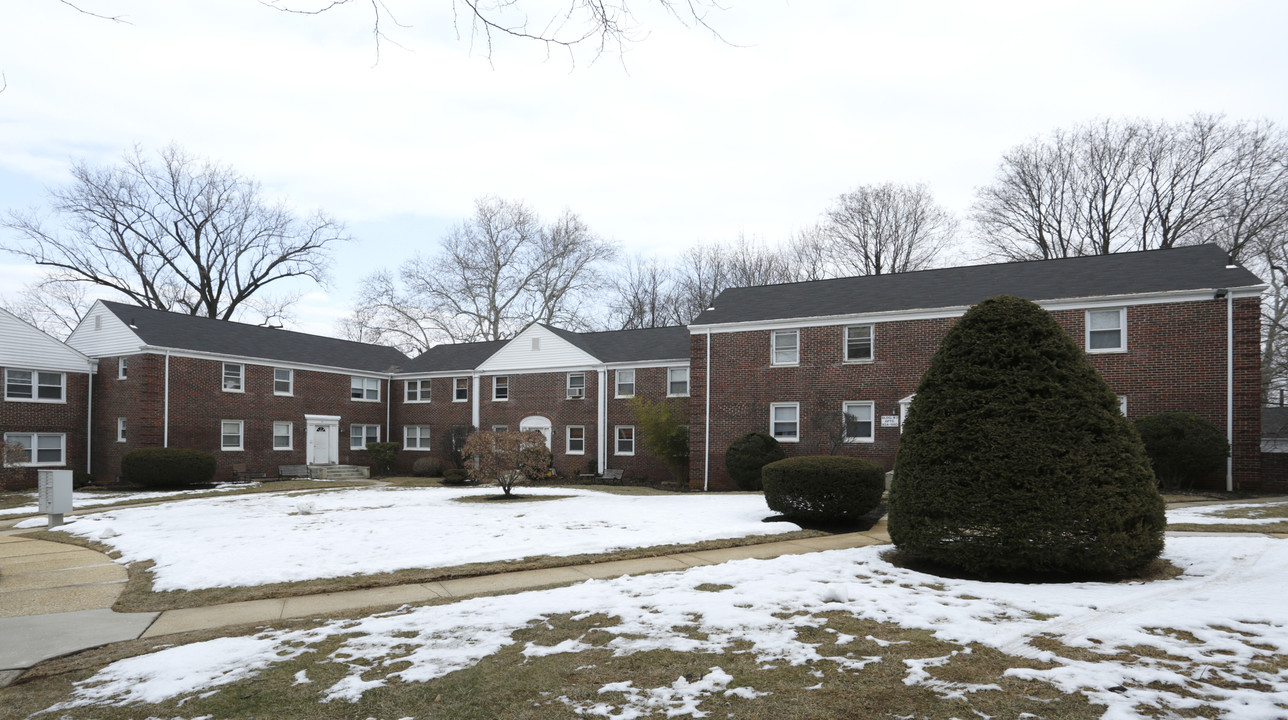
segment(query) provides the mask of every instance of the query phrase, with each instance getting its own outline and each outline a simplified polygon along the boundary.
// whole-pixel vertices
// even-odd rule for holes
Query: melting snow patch
[[[667,717],[677,717],[686,715],[696,718],[706,717],[709,713],[700,710],[701,701],[710,695],[723,692],[725,696],[753,699],[770,693],[761,693],[746,687],[726,689],[733,678],[719,667],[712,667],[706,675],[694,681],[681,677],[669,686],[647,689],[634,688],[631,681],[611,683],[600,688],[598,694],[621,693],[625,696],[620,706],[602,702],[598,703],[573,701],[565,696],[558,698],[580,715],[594,715],[613,718],[639,718],[660,711]]]

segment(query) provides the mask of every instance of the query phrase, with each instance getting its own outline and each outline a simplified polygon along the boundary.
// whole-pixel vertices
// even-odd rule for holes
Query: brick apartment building
[[[1255,487],[1259,480],[1259,298],[1265,284],[1213,245],[1115,255],[977,266],[727,290],[689,326],[581,334],[535,323],[507,341],[438,345],[412,360],[392,348],[102,302],[96,303],[68,340],[64,405],[84,420],[89,412],[92,386],[92,432],[62,423],[64,463],[89,453],[89,470],[102,482],[117,477],[122,453],[134,447],[177,446],[213,451],[223,479],[238,465],[271,475],[287,464],[368,464],[366,441],[401,441],[404,468],[423,455],[445,453],[455,426],[538,430],[548,438],[557,472],[567,475],[615,469],[656,482],[670,479],[665,464],[645,453],[628,404],[633,397],[684,403],[689,411],[691,489],[730,489],[723,452],[735,437],[753,430],[773,432],[792,455],[836,451],[893,465],[900,430],[920,378],[944,334],[970,305],[1005,293],[1032,299],[1053,313],[1115,390],[1128,417],[1182,409],[1206,417],[1230,433],[1234,453],[1226,482],[1235,487]],[[43,427],[14,425],[5,415],[5,435],[42,432]],[[39,363],[19,359],[0,361],[31,369]],[[79,359],[84,384],[70,367]]]
[[[846,412],[855,418],[841,428],[840,451],[892,467],[901,427],[922,374],[946,332],[971,305],[997,295],[1014,295],[1038,302],[1069,332],[1119,397],[1123,412],[1130,417],[1172,411],[1193,412],[1227,429],[1232,440],[1232,462],[1225,479],[1229,487],[1256,487],[1260,471],[1260,295],[1266,286],[1254,274],[1232,263],[1219,247],[1208,245],[1123,254],[964,267],[727,290],[690,325],[693,378],[690,432],[691,488],[715,490],[733,487],[724,467],[724,450],[736,436],[755,429],[774,433],[790,455],[821,453],[834,436],[826,422]]]
[[[67,469],[84,472],[89,470],[90,386],[95,367],[94,361],[0,308],[0,371],[4,384],[3,400],[0,404],[0,434],[5,442],[22,446],[24,451],[19,461],[30,470],[16,474],[11,483],[15,488],[34,485],[38,468]]]

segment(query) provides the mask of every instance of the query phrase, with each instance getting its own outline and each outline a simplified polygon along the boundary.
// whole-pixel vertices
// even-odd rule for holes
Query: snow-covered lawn
[[[629,496],[577,489],[522,489],[523,495],[571,495],[567,498],[529,502],[456,502],[457,498],[498,494],[495,488],[363,488],[312,494],[280,493],[182,501],[153,506],[119,509],[78,517],[58,530],[100,541],[120,552],[122,562],[155,561],[153,587],[158,591],[244,586],[518,559],[538,555],[561,556],[796,531],[800,527],[786,522],[762,523],[771,514],[760,495],[731,494],[647,496]],[[43,518],[25,521],[43,525]]]
[[[1168,511],[1167,516],[1169,524],[1229,525],[1266,525],[1284,522],[1288,517],[1288,501],[1254,503],[1235,503],[1178,508]],[[1248,531],[1256,531],[1257,527],[1249,527]]]
[[[257,487],[262,483],[218,483],[211,487],[187,490],[120,492],[73,492],[73,509],[78,509],[126,502],[160,500],[165,500],[201,494],[216,493]],[[30,504],[0,510],[0,516],[27,515],[39,513],[38,492],[20,493],[30,498]]]
[[[318,702],[358,702],[372,689],[400,683],[422,683],[468,667],[518,642],[527,658],[591,651],[587,635],[546,646],[515,640],[514,633],[561,614],[604,615],[611,619],[594,630],[613,636],[595,652],[620,657],[655,649],[755,658],[761,668],[790,665],[812,667],[801,693],[839,683],[857,683],[887,662],[888,638],[819,636],[836,613],[928,631],[944,642],[988,646],[1009,655],[1052,662],[1052,669],[1014,668],[981,683],[947,680],[955,663],[969,662],[968,646],[945,656],[905,660],[896,669],[905,683],[966,704],[958,717],[975,717],[971,705],[1002,691],[994,682],[1013,676],[1048,683],[1062,693],[1080,693],[1108,708],[1103,718],[1161,717],[1214,716],[1253,720],[1288,717],[1288,605],[1283,598],[1288,569],[1288,541],[1231,535],[1169,538],[1165,556],[1185,571],[1179,578],[1148,583],[1008,584],[944,579],[893,566],[880,557],[886,548],[874,547],[737,562],[422,608],[407,608],[357,619],[330,621],[309,629],[270,629],[251,635],[177,646],[112,663],[76,686],[72,696],[49,711],[200,697],[284,663],[299,663],[294,684],[310,683],[324,666],[332,679],[307,686]],[[682,678],[662,687],[636,687],[629,676],[604,685],[592,703],[560,696],[558,687],[532,687],[532,705],[553,703],[580,715],[633,718],[657,712],[701,718],[703,704],[734,697],[762,703],[754,671],[736,680],[717,666],[699,678]]]

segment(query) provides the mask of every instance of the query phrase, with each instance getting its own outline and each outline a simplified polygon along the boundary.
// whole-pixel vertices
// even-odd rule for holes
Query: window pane
[[[790,364],[798,362],[798,331],[774,331],[773,336],[773,362],[777,364]]]
[[[468,400],[469,382],[469,378],[458,378],[454,380],[455,386],[455,400],[460,401]]]
[[[670,368],[668,372],[669,381],[668,386],[668,395],[686,395],[689,393],[688,380],[689,372],[688,368]]]
[[[635,370],[619,370],[615,373],[617,382],[616,395],[621,396],[632,396],[636,393],[634,387],[635,381]]]
[[[22,447],[23,451],[18,458],[19,462],[27,463],[31,462],[31,450],[34,439],[31,434],[17,434],[11,433],[4,436],[5,442],[16,444]]]
[[[867,403],[848,403],[844,406],[846,430],[845,437],[853,439],[871,439],[873,435],[873,406]]]
[[[290,394],[292,390],[293,371],[289,369],[284,369],[278,368],[274,370],[274,392],[280,394]]]
[[[797,434],[797,406],[774,406],[772,413],[772,434],[778,438],[795,438]]]
[[[63,459],[63,454],[62,450],[63,442],[63,437],[60,435],[36,435],[37,444],[36,457],[36,462],[41,463],[62,463]]]
[[[6,370],[6,397],[20,399],[29,399],[33,397],[32,390],[32,372],[19,370]]]
[[[872,326],[851,326],[846,329],[846,360],[872,360]]]
[[[1089,328],[1094,331],[1097,330],[1116,330],[1120,328],[1121,313],[1115,309],[1111,311],[1093,311],[1089,313]]]
[[[1120,330],[1094,330],[1089,333],[1089,337],[1090,349],[1113,349],[1122,347],[1121,336]]]

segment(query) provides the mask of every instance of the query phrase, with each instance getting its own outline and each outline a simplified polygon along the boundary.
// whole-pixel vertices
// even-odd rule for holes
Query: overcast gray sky
[[[129,25],[88,17],[55,0],[0,0],[0,66],[9,86],[0,96],[0,209],[40,204],[45,187],[66,183],[72,159],[112,163],[137,142],[150,151],[173,141],[260,180],[269,196],[286,200],[304,212],[320,207],[347,222],[358,242],[340,252],[331,290],[311,292],[298,309],[298,329],[331,334],[364,274],[435,246],[444,231],[470,214],[474,198],[488,194],[525,200],[547,217],[569,207],[629,252],[670,256],[699,241],[732,240],[742,233],[774,244],[814,221],[834,196],[865,182],[926,182],[943,205],[964,215],[976,187],[990,182],[1002,152],[1037,135],[1099,117],[1184,118],[1198,111],[1287,123],[1288,4],[1279,0],[954,1],[734,0],[708,18],[728,43],[666,17],[646,0],[631,0],[650,35],[621,56],[551,55],[534,45],[500,41],[491,54],[463,28],[458,39],[447,0],[385,0],[405,28],[391,27],[376,65],[369,13],[360,3],[314,17],[281,14],[253,0],[78,0],[78,6],[102,15],[123,15]],[[13,258],[0,256],[0,294],[39,274]]]

